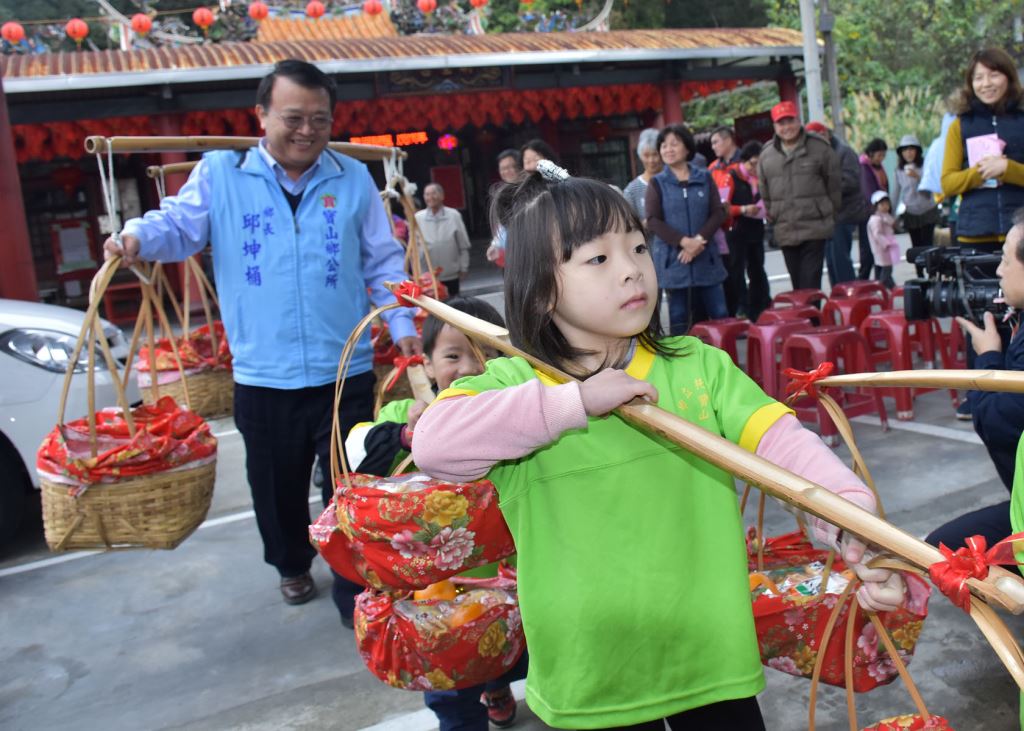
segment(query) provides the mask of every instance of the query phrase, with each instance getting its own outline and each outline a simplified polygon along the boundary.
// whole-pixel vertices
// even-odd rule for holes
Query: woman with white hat
[[[910,234],[912,246],[917,247],[933,246],[934,227],[939,220],[938,208],[934,199],[930,193],[919,189],[923,166],[923,149],[917,137],[908,133],[902,137],[897,148],[896,192],[897,210],[902,207],[904,228]]]

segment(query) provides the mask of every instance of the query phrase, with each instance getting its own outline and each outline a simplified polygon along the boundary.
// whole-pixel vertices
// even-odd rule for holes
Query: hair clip
[[[567,170],[559,166],[551,160],[544,159],[537,162],[537,171],[543,176],[545,180],[553,182],[558,182],[566,180],[571,177]]]

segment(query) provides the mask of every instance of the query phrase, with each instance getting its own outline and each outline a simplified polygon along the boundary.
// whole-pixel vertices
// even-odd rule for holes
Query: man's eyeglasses
[[[300,129],[306,121],[313,130],[322,131],[329,128],[332,123],[332,117],[325,115],[315,115],[311,117],[307,117],[300,115],[282,115],[275,112],[274,113],[288,129],[295,130]]]

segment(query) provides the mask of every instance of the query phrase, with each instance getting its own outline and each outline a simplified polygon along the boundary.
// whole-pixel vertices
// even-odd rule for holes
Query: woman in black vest
[[[949,127],[942,170],[942,189],[946,197],[962,196],[958,214],[957,240],[962,245],[993,251],[999,250],[1012,223],[1012,213],[1024,204],[1024,112],[1021,108],[1022,89],[1014,60],[1002,49],[990,48],[975,53],[966,71],[964,84],[958,93],[953,110],[958,116]]]
[[[957,220],[957,243],[983,251],[998,252],[1012,224],[1013,212],[1024,205],[1024,112],[1021,108],[1022,89],[1014,60],[1002,49],[990,48],[975,53],[966,71],[964,84],[955,100],[953,111],[958,115],[948,129],[941,179],[943,193],[948,197],[962,196]],[[957,418],[967,420],[972,418],[969,400],[964,400],[957,409]],[[967,338],[967,364],[974,368],[975,352],[968,333]]]

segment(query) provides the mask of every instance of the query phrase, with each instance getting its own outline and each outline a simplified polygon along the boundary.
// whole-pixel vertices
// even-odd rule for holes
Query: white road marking
[[[976,433],[930,424],[889,419],[888,423],[890,428],[894,430],[912,432],[971,444],[984,445]],[[852,422],[880,426],[880,419],[876,416],[863,415],[851,419]]]
[[[56,556],[2,569],[0,569],[0,578],[42,569],[72,561],[106,553],[105,551],[99,550],[95,551],[80,551]],[[255,517],[254,510],[247,510],[206,520],[199,526],[197,530],[233,523]],[[309,504],[321,504],[321,497],[310,497]]]
[[[435,731],[438,727],[438,720],[434,713],[425,707],[424,709],[383,721],[374,725],[362,728],[358,731]],[[520,703],[525,696],[525,680],[518,680],[510,684],[514,696]]]

